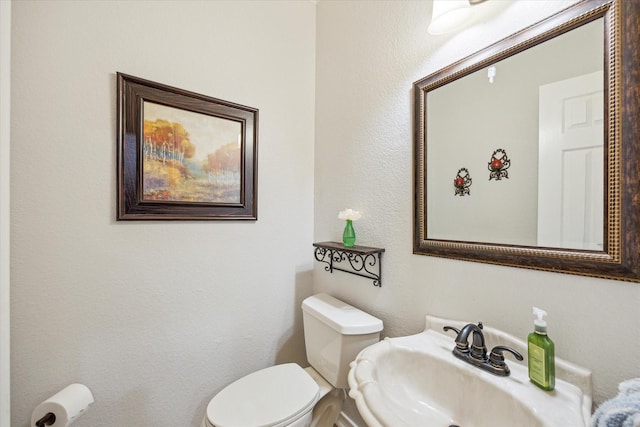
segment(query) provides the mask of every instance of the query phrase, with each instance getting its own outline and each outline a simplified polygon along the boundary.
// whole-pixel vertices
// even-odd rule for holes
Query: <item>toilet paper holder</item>
[[[94,401],[93,395],[88,387],[82,384],[75,383],[69,385],[37,406],[32,414],[30,427],[46,427],[50,426],[57,427],[68,427],[77,417],[81,416]]]
[[[35,423],[37,427],[41,427],[50,426],[54,424],[56,420],[56,415],[50,412],[49,412],[39,420]]]

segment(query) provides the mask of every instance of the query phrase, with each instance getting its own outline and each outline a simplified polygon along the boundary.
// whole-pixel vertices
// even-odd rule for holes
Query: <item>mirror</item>
[[[637,87],[639,5],[617,0],[585,0],[414,83],[415,119],[414,173],[415,179],[414,253],[623,280],[640,281],[640,200],[638,165],[638,125],[634,120],[639,115]]]
[[[603,49],[604,19],[600,18],[582,26],[432,90],[428,93],[426,102],[427,238],[441,239],[583,249],[602,249],[603,169]],[[468,192],[454,192],[453,178],[461,167],[465,167],[473,180]],[[489,164],[496,149],[501,149],[499,158],[508,157],[511,167],[495,174]],[[597,184],[598,199],[591,197],[593,184]],[[596,164],[584,167],[587,159]]]

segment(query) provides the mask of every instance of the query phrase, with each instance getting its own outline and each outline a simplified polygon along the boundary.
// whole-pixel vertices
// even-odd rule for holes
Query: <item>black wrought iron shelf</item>
[[[386,249],[380,248],[354,245],[356,246],[346,247],[341,242],[320,242],[318,243],[313,243],[315,259],[325,264],[325,271],[332,273],[336,270],[368,278],[373,280],[373,286],[382,287],[382,268],[381,264],[382,254]]]

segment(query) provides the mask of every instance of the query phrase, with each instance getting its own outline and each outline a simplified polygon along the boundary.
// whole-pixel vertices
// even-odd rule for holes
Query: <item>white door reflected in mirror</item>
[[[538,211],[538,246],[594,250],[603,250],[603,175],[604,171],[603,140],[603,72],[597,72],[541,86],[539,101],[539,142]]]

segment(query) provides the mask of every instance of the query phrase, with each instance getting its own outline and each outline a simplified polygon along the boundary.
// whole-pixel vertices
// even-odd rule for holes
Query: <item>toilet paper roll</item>
[[[84,384],[71,384],[60,391],[43,402],[34,409],[31,419],[31,427],[37,427],[36,423],[51,412],[55,417],[55,421],[51,424],[46,424],[55,427],[65,427],[72,423],[77,417],[83,414],[90,404],[94,402],[93,396],[89,388]]]

